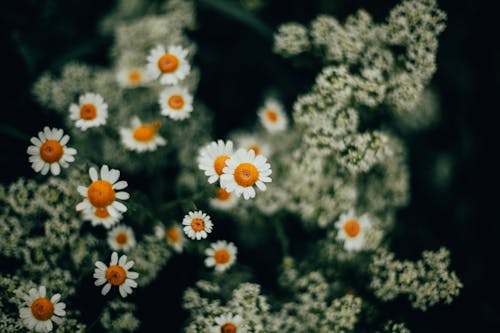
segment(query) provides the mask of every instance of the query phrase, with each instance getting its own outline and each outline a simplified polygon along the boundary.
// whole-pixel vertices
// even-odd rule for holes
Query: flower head
[[[206,238],[209,235],[207,234],[212,232],[213,224],[209,216],[201,211],[194,212],[189,212],[184,218],[182,223],[184,226],[184,232],[189,238],[198,240]]]
[[[152,79],[160,78],[160,83],[165,84],[174,85],[185,78],[190,73],[190,66],[186,59],[188,51],[179,46],[170,46],[166,52],[163,46],[158,46],[151,50],[148,59],[147,70]]]
[[[267,99],[263,107],[259,109],[258,114],[261,123],[266,130],[271,133],[276,133],[281,132],[287,129],[288,124],[288,120],[286,114],[283,109],[283,106],[277,100],[273,99]]]
[[[131,128],[120,128],[121,141],[127,149],[137,151],[137,152],[152,151],[156,150],[158,146],[162,146],[166,144],[166,140],[157,133],[160,126],[160,123],[156,121],[150,124],[146,123],[142,123],[138,117],[133,117],[131,121]]]
[[[364,247],[365,243],[365,238],[366,232],[371,226],[368,216],[365,214],[359,217],[351,210],[351,211],[341,215],[339,219],[335,224],[335,226],[337,229],[337,239],[344,241],[344,246],[345,250],[350,251],[356,251],[360,250]]]
[[[107,119],[108,113],[108,105],[104,103],[104,99],[100,95],[93,93],[87,93],[80,96],[79,99],[79,104],[71,104],[69,111],[70,111],[70,119],[75,121],[75,125],[79,128],[84,131],[89,128],[93,127],[97,127],[105,124]]]
[[[44,130],[39,132],[38,137],[32,137],[31,140],[32,145],[28,147],[27,152],[30,156],[29,161],[36,172],[40,172],[42,175],[46,175],[50,169],[52,175],[59,175],[61,167],[65,168],[69,166],[69,163],[75,161],[76,149],[65,147],[69,140],[69,136],[64,134],[63,130],[54,128],[44,127]]]
[[[172,247],[176,252],[181,253],[183,249],[186,240],[183,233],[181,228],[177,225],[173,225],[166,228],[161,225],[155,226],[155,235],[160,239],[165,239],[168,245]]]
[[[103,225],[106,229],[110,228],[122,219],[123,215],[119,213],[115,216],[110,215],[108,210],[105,208],[101,208],[94,211],[90,210],[91,209],[82,211],[83,219],[91,222],[92,226]]]
[[[272,152],[270,144],[257,135],[253,134],[238,133],[234,137],[235,146],[238,148],[242,148],[246,150],[254,150],[255,155],[259,155],[270,156]]]
[[[169,117],[174,120],[182,120],[188,118],[193,110],[193,98],[191,94],[185,89],[177,86],[172,86],[174,87],[169,87],[163,90],[160,95],[159,102],[161,110],[161,114]]]
[[[128,271],[134,265],[133,261],[127,261],[127,255],[122,255],[118,261],[118,256],[117,252],[113,252],[111,256],[110,266],[109,267],[99,260],[95,264],[96,267],[93,276],[96,280],[94,285],[99,286],[104,285],[101,292],[102,296],[108,293],[112,286],[118,286],[120,295],[125,298],[127,295],[132,293],[132,288],[137,287],[137,282],[135,280],[140,275],[136,272]]]
[[[210,205],[214,208],[222,210],[228,210],[234,207],[235,207],[238,202],[238,199],[234,193],[231,193],[227,191],[223,188],[220,187],[215,190],[216,197],[210,199]]]
[[[205,250],[207,257],[205,260],[205,265],[208,267],[215,267],[216,272],[222,272],[232,266],[236,260],[237,249],[233,243],[228,243],[225,241],[218,241],[211,244],[210,247]]]
[[[204,171],[205,175],[209,177],[208,180],[209,183],[215,183],[223,173],[223,169],[227,166],[226,161],[232,157],[233,151],[233,143],[229,139],[226,143],[222,140],[218,140],[217,142],[214,141],[202,148],[199,153],[198,160],[198,167]]]
[[[127,251],[133,247],[134,247],[136,243],[134,234],[133,229],[129,227],[124,225],[118,225],[108,232],[108,237],[107,241],[110,248],[116,251]]]
[[[138,87],[142,86],[150,81],[149,77],[144,69],[139,67],[129,67],[120,69],[117,73],[117,81],[120,86],[127,88],[131,88]]]
[[[49,332],[53,330],[53,322],[61,324],[63,320],[61,317],[65,316],[65,303],[60,302],[61,294],[54,294],[51,298],[47,298],[45,286],[40,286],[38,290],[34,288],[29,291],[29,294],[24,294],[22,298],[24,302],[19,310],[20,317],[25,327],[36,332]]]
[[[86,211],[88,210],[95,215],[96,210],[101,211],[96,214],[101,214],[104,216],[108,214],[114,217],[118,217],[120,213],[123,213],[127,211],[127,207],[122,203],[116,200],[126,200],[130,197],[128,193],[123,191],[117,192],[115,190],[121,190],[127,187],[128,185],[126,181],[118,181],[120,173],[117,169],[109,169],[107,165],[102,165],[100,172],[101,179],[99,179],[97,171],[93,166],[89,170],[89,174],[92,182],[88,187],[82,186],[78,186],[78,191],[85,199],[76,206],[76,210],[81,211]]]
[[[210,333],[246,333],[246,329],[242,327],[242,318],[238,315],[233,315],[232,312],[215,318],[216,325],[211,327]]]
[[[227,166],[223,170],[223,175],[221,175],[221,187],[230,193],[234,192],[238,197],[242,195],[246,200],[255,197],[255,190],[253,186],[254,184],[262,191],[266,190],[265,182],[271,182],[272,180],[269,176],[271,175],[272,171],[269,163],[266,163],[267,159],[261,155],[255,156],[254,150],[239,149],[231,158],[226,161]]]

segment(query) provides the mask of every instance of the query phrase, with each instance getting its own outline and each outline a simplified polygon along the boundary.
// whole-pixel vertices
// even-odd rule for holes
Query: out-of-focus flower
[[[214,141],[202,148],[199,153],[198,160],[198,167],[204,171],[205,175],[209,177],[208,180],[209,183],[215,183],[223,173],[223,169],[227,166],[226,161],[232,156],[233,152],[233,143],[229,139],[226,143],[222,140],[218,140],[217,142]]]
[[[193,104],[193,98],[191,94],[186,89],[176,86],[172,86],[174,87],[169,87],[163,90],[160,95],[159,102],[161,110],[161,114],[170,118],[174,120],[183,120],[189,117],[193,109],[192,102]]]
[[[371,226],[368,216],[366,214],[359,217],[352,211],[346,213],[341,215],[339,219],[335,224],[338,231],[337,235],[337,239],[344,241],[344,246],[345,250],[350,251],[356,251],[360,250],[364,247],[365,243],[365,238],[366,232]]]
[[[166,52],[163,46],[158,46],[151,50],[147,60],[148,60],[147,69],[149,75],[154,79],[160,77],[160,83],[165,84],[174,85],[185,78],[190,73],[190,66],[186,59],[188,51],[179,46],[172,46],[168,48],[168,52]]]
[[[133,247],[134,247],[136,243],[134,234],[133,229],[129,227],[124,225],[119,225],[114,228],[108,232],[108,237],[107,241],[110,248],[117,251],[121,250],[122,251],[127,251]]]
[[[155,226],[155,235],[160,239],[166,239],[167,244],[171,246],[176,252],[181,253],[183,249],[186,240],[183,233],[181,228],[177,225],[173,225],[167,228],[166,228],[161,225]]]
[[[108,113],[108,105],[105,103],[103,98],[99,94],[91,93],[87,93],[79,97],[79,104],[71,104],[69,109],[70,113],[70,119],[75,121],[75,125],[83,131],[87,130],[88,128],[100,126],[106,124]]]
[[[138,117],[133,117],[131,121],[131,128],[121,128],[120,130],[121,140],[123,144],[127,149],[139,152],[150,151],[156,150],[158,146],[162,146],[166,144],[166,140],[157,133],[160,126],[160,122],[156,121],[150,124],[142,123]]]
[[[228,210],[236,206],[238,199],[234,193],[231,193],[227,191],[223,188],[217,188],[216,191],[216,197],[210,199],[210,205],[215,208],[217,209],[224,210]]]
[[[205,250],[207,257],[205,260],[205,265],[208,267],[215,267],[215,271],[220,272],[224,271],[233,265],[236,260],[237,249],[232,242],[229,243],[225,241],[218,241],[211,244],[210,247]]]
[[[259,109],[258,114],[261,123],[264,128],[270,133],[276,133],[281,132],[286,130],[288,126],[288,121],[287,116],[283,109],[283,107],[281,103],[274,99],[266,99],[264,106]]]

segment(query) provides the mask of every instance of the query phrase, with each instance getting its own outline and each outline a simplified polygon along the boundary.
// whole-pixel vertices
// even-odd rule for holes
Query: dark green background
[[[471,332],[499,329],[500,323],[498,274],[493,274],[493,269],[499,264],[498,163],[496,159],[499,149],[497,135],[500,130],[497,122],[499,77],[498,16],[489,1],[438,1],[448,15],[448,27],[440,37],[437,72],[432,84],[441,96],[442,116],[438,127],[406,137],[409,147],[412,199],[411,204],[399,213],[400,222],[393,236],[392,249],[403,258],[417,259],[422,250],[446,246],[451,250],[453,267],[465,286],[461,295],[451,306],[437,306],[425,313],[411,311],[408,302],[398,309],[398,316],[403,314],[413,332]],[[113,6],[114,1],[40,0],[23,1],[3,1],[0,5],[0,46],[2,58],[0,69],[1,101],[0,143],[1,183],[9,183],[21,176],[34,176],[25,153],[29,138],[45,125],[60,126],[61,120],[41,108],[30,95],[31,86],[42,72],[48,70],[56,72],[68,61],[75,60],[102,65],[108,64],[107,52],[111,41],[98,35],[96,24]],[[212,1],[201,1],[198,11],[198,30],[190,34],[199,47],[195,62],[201,71],[201,80],[197,96],[215,112],[215,134],[222,138],[232,129],[250,126],[255,121],[255,111],[268,88],[278,89],[289,111],[297,94],[307,91],[314,77],[314,72],[295,68],[289,63],[271,52],[272,41],[271,36],[217,10]],[[183,255],[173,259],[159,278],[152,286],[133,295],[145,332],[161,327],[170,332],[178,330],[186,316],[178,303],[181,291],[196,280],[196,265],[202,265],[201,258]],[[319,13],[329,13],[341,19],[361,7],[367,9],[379,22],[398,1],[349,0],[329,1],[272,1],[257,14],[259,20],[271,29],[284,22],[291,21],[308,22]],[[436,159],[444,156],[452,162],[450,183],[439,189],[432,180],[432,168]],[[265,289],[276,285],[272,273],[256,276]],[[273,264],[275,255],[261,266]],[[162,306],[155,305],[160,298]]]

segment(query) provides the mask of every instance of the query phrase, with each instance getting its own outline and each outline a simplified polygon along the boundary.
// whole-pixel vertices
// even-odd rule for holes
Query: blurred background
[[[447,28],[440,37],[437,72],[431,84],[440,96],[441,112],[439,122],[430,128],[407,136],[411,177],[411,203],[400,212],[391,247],[401,258],[417,259],[422,251],[447,246],[452,253],[452,266],[465,286],[460,296],[449,306],[437,306],[423,313],[412,311],[408,304],[397,310],[413,332],[461,332],[499,329],[500,325],[500,290],[493,269],[500,263],[498,243],[500,222],[496,209],[499,197],[497,184],[498,124],[495,116],[499,109],[497,100],[500,74],[499,42],[496,12],[490,9],[491,2],[437,1],[448,16]],[[361,8],[370,12],[380,22],[398,1],[342,0],[232,1],[198,0],[198,28],[189,34],[199,47],[194,63],[201,71],[201,82],[196,97],[207,105],[215,114],[215,137],[224,137],[230,130],[252,126],[256,118],[254,113],[268,90],[278,91],[289,112],[296,96],[310,88],[317,71],[314,67],[306,69],[293,67],[291,63],[272,53],[272,32],[281,22],[296,21],[306,24],[320,13],[330,14],[341,19]],[[0,127],[0,181],[5,184],[23,176],[34,177],[25,151],[30,137],[46,125],[61,126],[62,121],[34,101],[30,92],[33,83],[45,71],[58,72],[66,62],[73,60],[104,66],[109,64],[108,52],[111,40],[100,35],[97,28],[99,20],[113,9],[114,1],[42,0],[6,1],[0,4],[0,40],[2,60]],[[155,283],[133,296],[142,322],[142,331],[149,332],[161,325],[169,331],[179,331],[187,315],[180,307],[181,292],[197,280],[193,260],[201,265],[201,259],[182,255],[173,258]],[[275,287],[275,271],[256,277],[266,290]],[[251,265],[260,265],[251,258],[241,258]],[[154,300],[161,296],[161,308]]]

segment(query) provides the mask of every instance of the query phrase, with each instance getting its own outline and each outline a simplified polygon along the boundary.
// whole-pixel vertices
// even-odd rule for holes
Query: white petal
[[[117,190],[121,190],[127,187],[128,185],[129,184],[125,181],[120,181],[118,182],[113,185],[113,189]]]
[[[60,169],[61,171],[59,163],[55,162],[50,165],[51,173],[54,175],[59,175],[60,173]]]
[[[54,294],[51,298],[50,301],[55,304],[56,303],[61,299],[61,295],[57,293],[58,294]]]
[[[41,171],[42,176],[43,175],[46,175],[48,172],[50,168],[50,165],[46,163],[45,163]]]
[[[107,283],[102,289],[101,294],[104,296],[109,292],[111,288],[111,284]]]
[[[129,193],[125,192],[117,192],[115,195],[117,199],[124,200],[126,200],[130,198],[130,197]]]
[[[116,201],[115,200],[112,204],[113,207],[119,211],[123,213],[127,211],[127,207],[123,204],[120,202]]]
[[[77,190],[81,196],[87,197],[88,193],[88,188],[84,186],[79,186],[78,185]]]
[[[92,166],[89,170],[89,175],[92,181],[94,182],[98,180],[98,175],[97,170],[93,167]]]

